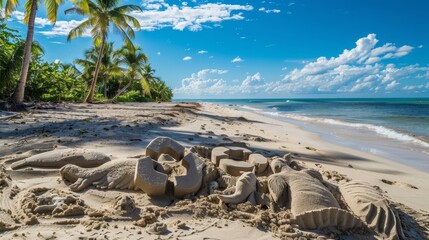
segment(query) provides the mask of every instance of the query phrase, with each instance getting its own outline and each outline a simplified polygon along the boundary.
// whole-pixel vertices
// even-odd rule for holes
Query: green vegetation
[[[135,10],[141,11],[140,7],[136,5],[128,5],[118,6],[120,0],[97,0],[93,1],[87,0],[89,1],[81,1],[76,3],[77,7],[66,10],[66,13],[74,12],[82,15],[88,17],[85,21],[70,31],[67,39],[70,40],[83,35],[86,30],[90,29],[91,35],[94,41],[94,45],[99,48],[98,56],[94,71],[89,93],[85,101],[89,103],[93,102],[95,89],[101,65],[101,61],[106,44],[110,27],[111,26],[122,35],[127,45],[132,45],[131,38],[134,38],[134,32],[133,27],[139,29],[140,29],[140,25],[137,19],[127,14],[129,12]],[[84,9],[88,6],[88,10]]]
[[[21,94],[19,89],[23,86],[22,99],[26,101],[71,101],[76,102],[109,101],[132,102],[155,101],[171,101],[173,96],[172,91],[160,78],[155,76],[155,71],[151,66],[147,57],[140,47],[134,45],[131,40],[134,36],[133,28],[140,28],[138,22],[126,13],[131,10],[141,10],[136,6],[131,5],[117,6],[120,2],[116,0],[75,1],[77,7],[67,10],[85,15],[89,19],[70,32],[68,39],[81,36],[87,29],[93,34],[94,46],[85,51],[82,59],[76,59],[71,65],[59,62],[48,62],[43,59],[43,49],[38,43],[31,40],[32,44],[28,56],[26,56],[28,35],[26,41],[15,30],[8,28],[5,21],[0,19],[0,100],[7,101],[13,105],[20,105],[20,101],[16,96]],[[106,42],[110,25],[124,37],[124,46],[115,49],[113,43]],[[54,22],[56,18],[56,4],[52,10],[48,11],[49,19]],[[5,9],[9,8],[13,9],[17,2],[16,0],[6,0]],[[24,62],[28,62],[28,70],[23,79],[23,66]],[[25,5],[30,12],[28,4],[33,5],[33,1],[29,0]],[[31,16],[26,16],[27,18],[31,20]]]
[[[28,74],[32,58],[34,55],[32,51],[33,41],[34,31],[35,25],[36,13],[39,7],[39,4],[44,3],[46,9],[46,13],[48,18],[52,23],[56,23],[58,9],[59,5],[64,1],[60,0],[46,0],[42,1],[34,0],[27,0],[24,5],[25,10],[25,14],[23,22],[28,25],[27,28],[27,34],[22,51],[23,51],[22,64],[20,71],[19,80],[13,93],[10,100],[15,105],[17,109],[23,108],[24,95]],[[2,8],[5,4],[4,11],[5,18],[9,17],[19,4],[19,0],[0,0],[0,8]]]

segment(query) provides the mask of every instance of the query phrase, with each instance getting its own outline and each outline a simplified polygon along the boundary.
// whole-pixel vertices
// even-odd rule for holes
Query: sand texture
[[[92,185],[101,189],[135,189],[134,178],[134,174],[137,162],[137,159],[128,159],[126,160],[118,160],[107,163],[95,168],[83,168],[75,165],[69,164],[63,167],[59,171],[62,178],[72,183],[69,186],[70,190],[75,191],[80,191]]]
[[[84,149],[76,149],[60,148],[54,150],[36,154],[27,157],[12,164],[11,165],[11,169],[15,170],[16,169],[26,167],[49,167],[56,168],[61,167],[67,164],[72,164],[77,165],[83,167],[94,167],[99,166],[111,160],[109,156],[100,152],[93,151],[89,151]],[[6,159],[9,161],[13,161],[18,159],[12,157],[11,159]],[[23,155],[28,155],[28,151],[27,153]]]
[[[382,194],[380,190],[375,188],[368,183],[355,181],[351,181],[340,185],[340,191],[346,203],[353,213],[362,219],[368,226],[381,234],[384,238],[395,239],[404,239],[404,236],[399,218],[393,207],[391,207],[389,202]]]
[[[27,113],[20,113],[0,120],[0,239],[340,239],[429,239],[429,214],[429,174],[375,155],[325,142],[313,133],[305,131],[294,125],[252,113],[211,104],[185,103],[143,103],[139,104],[51,104],[47,107],[43,104]],[[227,159],[232,161],[226,168],[222,161]],[[360,185],[355,183],[363,180],[368,183]]]

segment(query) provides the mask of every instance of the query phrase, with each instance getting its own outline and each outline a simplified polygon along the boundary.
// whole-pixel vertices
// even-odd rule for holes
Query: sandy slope
[[[37,148],[50,148],[55,145],[93,149],[107,153],[115,159],[120,159],[142,154],[149,141],[158,136],[167,136],[175,139],[187,147],[198,145],[214,146],[220,143],[245,142],[251,149],[267,156],[282,155],[289,152],[295,153],[294,158],[303,165],[319,169],[327,180],[334,182],[345,177],[367,181],[382,188],[393,201],[407,206],[397,205],[411,218],[407,224],[412,225],[421,232],[428,231],[429,191],[429,174],[420,171],[371,154],[331,144],[323,141],[315,134],[304,131],[293,125],[255,114],[209,104],[205,104],[198,110],[195,104],[175,103],[148,103],[146,104],[94,105],[76,104],[56,105],[52,108],[48,105],[28,113],[0,120],[0,157]],[[1,174],[5,180],[0,190],[0,229],[18,228],[0,233],[2,239],[16,238],[28,239],[43,238],[75,239],[79,237],[119,239],[158,239],[157,235],[147,233],[149,228],[133,225],[142,215],[155,214],[167,227],[167,231],[160,238],[201,239],[271,239],[275,237],[273,232],[264,228],[251,227],[252,223],[244,224],[235,217],[219,218],[223,210],[218,208],[214,217],[197,218],[190,210],[200,209],[201,205],[189,204],[184,208],[169,211],[175,203],[170,199],[153,199],[140,192],[132,191],[102,191],[91,188],[79,193],[70,192],[66,184],[60,178],[57,169],[47,169],[29,168],[13,171],[9,167],[12,161],[1,160],[5,167]],[[41,215],[29,219],[26,209],[33,198],[47,195],[72,196],[80,203],[85,215],[52,217],[48,215]],[[137,209],[129,214],[122,214],[114,209],[115,198],[125,195],[135,198]],[[295,236],[317,237],[309,233],[301,233]],[[187,223],[184,228],[178,221]]]

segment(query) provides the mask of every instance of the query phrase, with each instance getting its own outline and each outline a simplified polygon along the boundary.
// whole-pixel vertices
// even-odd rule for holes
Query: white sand
[[[356,180],[363,180],[384,190],[393,202],[401,203],[415,210],[413,217],[428,218],[429,204],[429,174],[375,155],[332,144],[322,140],[315,134],[305,131],[294,125],[255,114],[205,103],[199,111],[192,104],[164,103],[148,103],[143,104],[92,105],[80,104],[57,105],[55,109],[41,109],[0,121],[0,157],[36,148],[51,147],[55,144],[92,149],[106,153],[117,159],[144,154],[144,150],[149,141],[158,136],[168,136],[178,141],[186,147],[197,145],[214,145],[231,141],[244,142],[253,150],[267,156],[282,155],[289,152],[294,153],[294,159],[306,166],[319,169],[327,180],[334,182],[344,177]],[[132,225],[150,206],[158,206],[163,208],[172,202],[167,199],[151,199],[141,192],[112,190],[104,191],[91,188],[80,193],[71,193],[66,184],[62,181],[56,169],[41,169],[35,168],[13,171],[8,167],[12,162],[3,161],[7,172],[11,178],[0,190],[0,222],[16,225],[17,229],[0,233],[0,239],[18,238],[27,239],[56,237],[60,239],[75,239],[79,237],[123,239],[157,239],[158,236],[147,233],[147,228]],[[230,220],[215,218],[195,218],[191,213],[161,215],[161,221],[167,225],[168,232],[160,238],[201,239],[273,239],[273,232],[256,228],[237,220]],[[29,190],[43,187],[75,196],[84,201],[86,211],[102,211],[104,216],[111,216],[113,220],[106,221],[95,217],[85,216],[62,218],[54,218],[50,216],[37,216],[39,223],[34,225],[16,224],[9,218],[24,215],[25,207],[22,202]],[[111,209],[115,198],[126,193],[134,198],[137,208],[131,215],[122,216]],[[182,230],[177,228],[177,220],[185,221],[188,228]],[[59,225],[54,222],[74,219],[76,224]],[[414,219],[419,223],[428,225],[428,220]]]

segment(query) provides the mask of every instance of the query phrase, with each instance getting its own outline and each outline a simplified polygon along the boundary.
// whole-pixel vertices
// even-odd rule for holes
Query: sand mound
[[[80,199],[76,196],[66,192],[57,189],[39,188],[34,188],[24,193],[20,200],[21,202],[22,209],[25,215],[31,217],[33,214],[37,216],[44,216],[48,215],[56,217],[77,216],[84,215],[87,208],[83,200]]]

